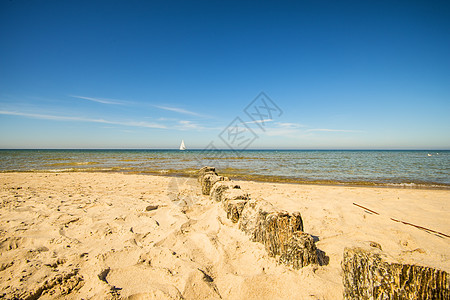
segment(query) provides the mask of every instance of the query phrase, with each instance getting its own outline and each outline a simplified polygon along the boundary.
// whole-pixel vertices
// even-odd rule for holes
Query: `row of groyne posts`
[[[254,199],[238,185],[227,177],[219,176],[214,167],[204,167],[199,170],[198,180],[201,185],[203,195],[208,195],[212,201],[221,203],[229,219],[234,223],[253,241],[263,244],[270,257],[274,257],[279,263],[298,269],[311,264],[322,265],[327,264],[328,258],[323,251],[317,249],[314,237],[303,231],[303,222],[300,212],[289,213],[278,209],[268,202],[261,199]],[[343,273],[344,299],[450,299],[450,278],[447,272],[429,267],[391,262],[386,262],[380,249],[369,249],[358,247],[344,249],[343,258],[341,265]]]

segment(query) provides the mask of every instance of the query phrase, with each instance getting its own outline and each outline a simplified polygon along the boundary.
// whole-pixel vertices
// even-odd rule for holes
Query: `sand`
[[[264,198],[284,210],[301,212],[306,232],[312,234],[317,241],[317,247],[329,256],[329,263],[321,266],[309,266],[296,270],[277,264],[274,258],[269,257],[261,244],[252,242],[228,219],[219,203],[214,203],[204,196],[196,179],[110,173],[2,173],[0,177],[0,297],[8,298],[75,299],[280,299],[342,299],[343,288],[340,264],[345,247],[377,243],[393,260],[433,267],[450,272],[450,238],[391,220],[397,219],[450,235],[450,190],[436,190],[383,188],[237,182],[255,198]],[[372,213],[352,204],[357,203],[379,214]]]

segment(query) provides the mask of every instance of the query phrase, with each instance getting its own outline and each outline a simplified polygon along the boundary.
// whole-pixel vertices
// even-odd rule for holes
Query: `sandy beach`
[[[288,299],[342,299],[343,292],[341,264],[344,247],[375,245],[395,261],[433,267],[450,273],[450,238],[443,236],[450,234],[450,190],[406,189],[266,183],[247,181],[236,182],[255,199],[263,199],[288,212],[299,211],[303,217],[304,231],[314,236],[318,249],[324,251],[329,260],[325,265],[310,265],[298,270],[277,264],[275,259],[267,255],[263,245],[253,242],[227,218],[222,206],[201,194],[201,188],[196,179],[158,176],[108,173],[1,173],[0,178],[0,297],[8,299],[56,299]],[[417,225],[434,231],[420,229],[409,224]]]

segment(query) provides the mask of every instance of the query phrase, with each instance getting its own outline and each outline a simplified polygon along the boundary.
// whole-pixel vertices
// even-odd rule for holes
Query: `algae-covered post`
[[[239,228],[249,235],[251,240],[262,243],[270,256],[276,257],[279,262],[297,269],[310,264],[318,264],[317,248],[314,240],[311,235],[303,232],[303,221],[299,212],[290,213],[278,210],[268,202],[263,200],[252,200],[248,193],[240,189],[240,187],[232,182],[227,182],[215,172],[215,168],[211,167],[203,167],[199,172],[199,181],[201,182],[203,194],[210,194],[210,199],[216,202],[221,202],[228,218],[234,223],[239,223]]]
[[[386,262],[381,251],[374,249],[369,250],[356,247],[354,248],[345,248],[342,263],[344,291],[344,298],[349,299],[450,299],[450,277],[447,272],[433,268],[422,266],[392,262]]]

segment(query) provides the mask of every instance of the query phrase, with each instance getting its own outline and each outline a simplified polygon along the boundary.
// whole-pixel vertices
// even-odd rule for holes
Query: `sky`
[[[211,147],[222,149],[450,149],[450,1],[146,1],[13,1],[0,1],[0,148],[178,148],[182,139],[188,149]]]

